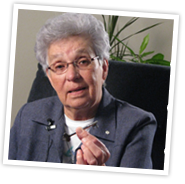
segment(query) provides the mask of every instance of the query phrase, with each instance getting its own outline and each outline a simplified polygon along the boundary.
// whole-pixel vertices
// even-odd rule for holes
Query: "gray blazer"
[[[95,118],[98,122],[98,127],[92,128],[90,129],[90,133],[95,136],[106,145],[111,154],[109,159],[106,163],[107,166],[139,168],[152,168],[152,161],[151,156],[153,140],[156,129],[156,120],[152,114],[113,97],[103,88],[103,97]],[[10,136],[9,155],[9,159],[16,160],[21,160],[62,163],[63,151],[63,139],[65,120],[63,110],[63,106],[57,96],[43,99],[33,102],[25,104],[20,110],[11,129]],[[49,125],[47,119],[51,119],[56,128],[48,130]]]

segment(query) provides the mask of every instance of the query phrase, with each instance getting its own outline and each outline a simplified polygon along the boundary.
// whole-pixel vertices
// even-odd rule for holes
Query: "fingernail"
[[[81,134],[83,131],[84,130],[80,127],[79,126],[76,130],[77,135],[78,134]]]
[[[83,144],[82,143],[81,148],[83,150],[85,148]]]
[[[79,149],[77,151],[77,156],[81,156],[81,151],[83,150]]]

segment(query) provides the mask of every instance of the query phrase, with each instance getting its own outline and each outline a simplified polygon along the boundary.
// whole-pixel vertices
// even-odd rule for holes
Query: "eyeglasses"
[[[60,75],[66,72],[68,68],[69,64],[73,64],[74,67],[79,69],[82,70],[87,70],[92,68],[92,61],[96,60],[94,59],[99,59],[99,56],[94,56],[96,57],[90,58],[89,59],[85,57],[79,58],[79,59],[75,61],[70,63],[62,62],[60,61],[55,63],[50,66],[48,66],[48,69],[57,74],[58,75]]]

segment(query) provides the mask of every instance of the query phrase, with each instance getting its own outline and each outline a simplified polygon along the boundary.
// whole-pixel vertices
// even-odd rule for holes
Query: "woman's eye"
[[[63,65],[59,65],[55,67],[59,68],[63,68],[65,66]]]
[[[84,60],[80,61],[80,64],[86,64],[87,62],[87,60]]]
[[[55,64],[55,69],[61,69],[65,68],[65,64],[57,64],[56,66]]]
[[[78,63],[78,65],[88,65],[90,63],[89,60],[85,59],[81,60],[79,60]]]

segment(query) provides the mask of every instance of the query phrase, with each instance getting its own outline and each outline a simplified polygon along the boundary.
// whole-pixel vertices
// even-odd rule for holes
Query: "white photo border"
[[[126,11],[110,10],[95,9],[83,8],[57,7],[53,6],[27,5],[19,4],[15,4],[13,11],[13,18],[12,29],[10,58],[8,88],[6,118],[5,132],[4,151],[3,164],[11,165],[30,166],[42,167],[57,168],[75,169],[97,171],[119,172],[130,173],[146,174],[159,175],[168,175],[169,171],[170,153],[171,136],[172,124],[173,106],[174,98],[175,74],[176,68],[176,60],[178,33],[179,19],[179,15],[171,14],[147,13]],[[113,15],[128,16],[133,17],[133,16],[146,18],[155,18],[170,19],[174,20],[173,32],[172,49],[171,69],[170,80],[170,85],[168,107],[167,129],[166,134],[166,142],[165,157],[164,170],[158,170],[136,169],[131,168],[111,167],[90,166],[71,164],[65,164],[38,162],[22,161],[12,160],[8,160],[9,141],[10,127],[11,118],[12,100],[13,89],[14,73],[16,43],[18,12],[19,9],[30,10],[48,11],[61,12],[70,12],[85,13],[96,14]]]

